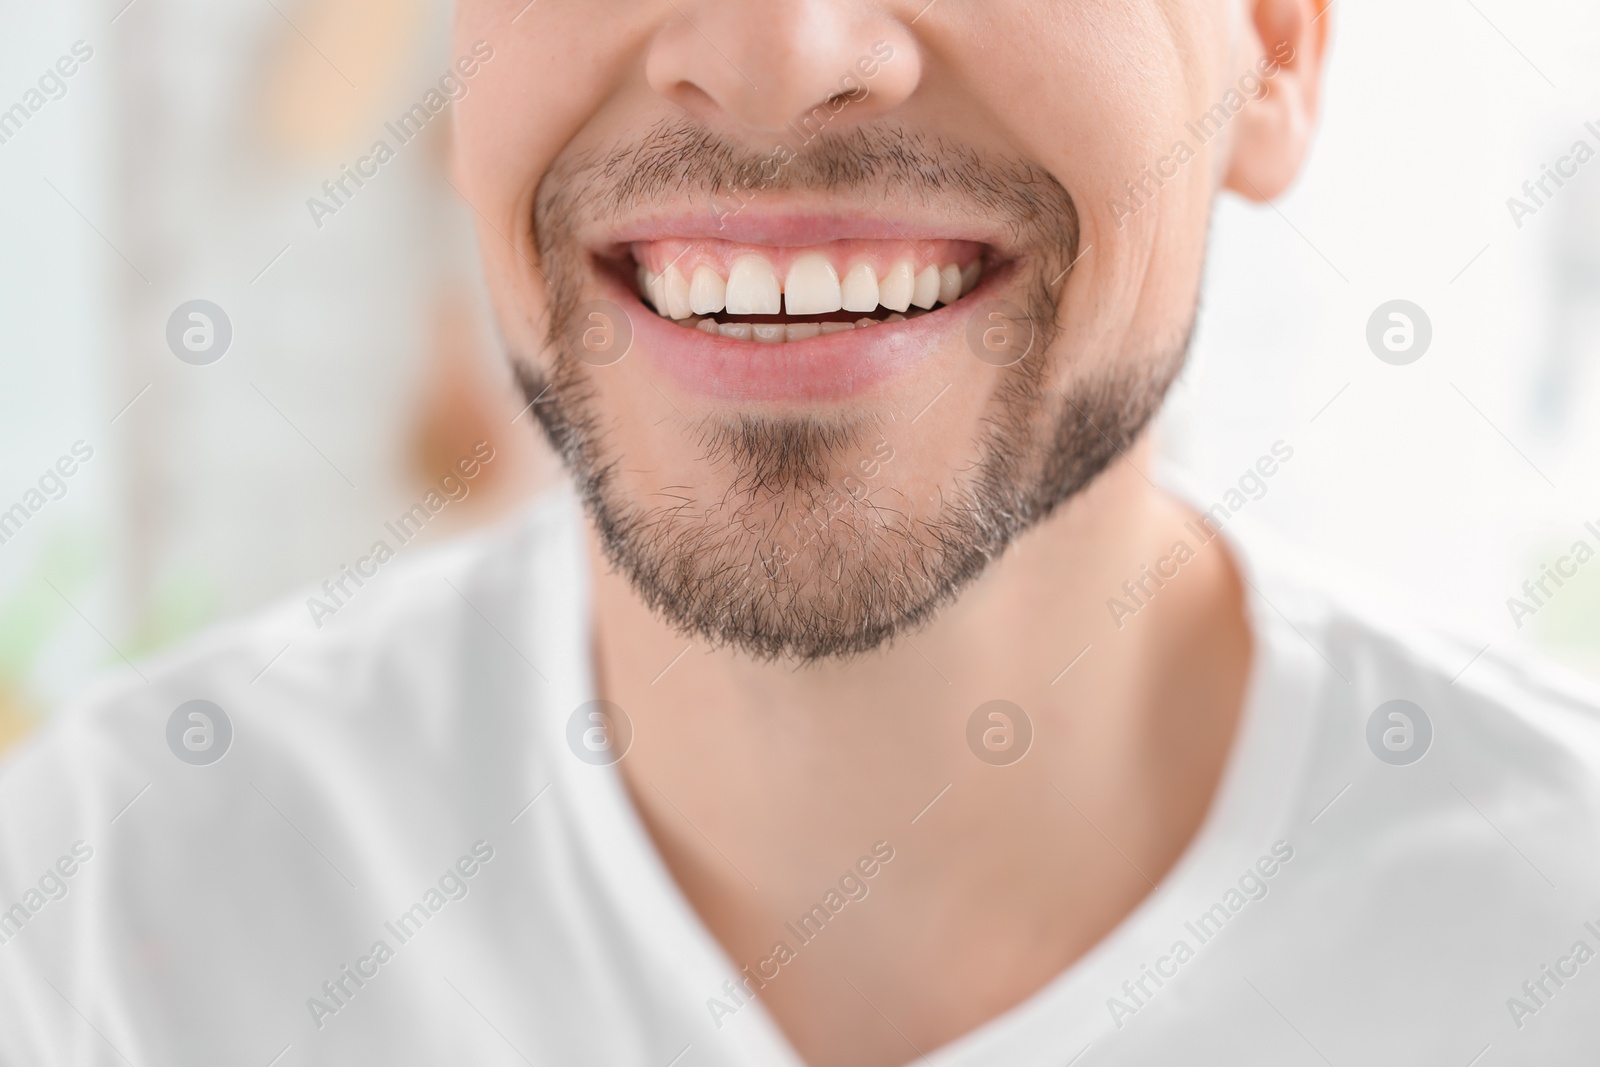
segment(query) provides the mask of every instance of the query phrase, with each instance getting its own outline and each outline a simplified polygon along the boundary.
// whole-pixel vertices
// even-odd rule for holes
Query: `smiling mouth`
[[[713,239],[633,241],[629,246],[637,295],[662,318],[688,329],[734,341],[764,344],[794,342],[914,319],[937,308],[955,304],[973,291],[983,279],[985,246],[968,240],[844,240],[799,247],[757,246]]]

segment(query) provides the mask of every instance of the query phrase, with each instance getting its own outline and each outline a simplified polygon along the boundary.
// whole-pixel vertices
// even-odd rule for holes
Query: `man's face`
[[[693,635],[762,655],[811,659],[862,652],[927,619],[1022,531],[1080,489],[1139,435],[1181,364],[1194,315],[1211,199],[1226,170],[1238,111],[1209,111],[1229,90],[1263,85],[1256,32],[1240,4],[1144,0],[862,3],[845,0],[461,0],[456,52],[486,40],[495,51],[458,113],[458,184],[480,217],[480,239],[500,324],[534,412],[576,476],[606,553],[656,611]]]

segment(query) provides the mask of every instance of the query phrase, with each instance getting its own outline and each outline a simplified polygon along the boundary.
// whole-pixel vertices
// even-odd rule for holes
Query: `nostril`
[[[661,17],[644,59],[644,76],[653,93],[699,121],[756,141],[781,133],[795,117],[821,112],[831,117],[849,113],[841,122],[852,125],[879,116],[905,100],[916,88],[920,67],[912,34],[887,14],[865,10],[884,6],[819,3],[814,0],[765,0],[759,4],[734,0],[676,0],[659,8]]]
[[[702,88],[691,81],[684,80],[674,83],[664,95],[672,102],[694,117],[703,121],[708,120],[718,108],[713,97]]]

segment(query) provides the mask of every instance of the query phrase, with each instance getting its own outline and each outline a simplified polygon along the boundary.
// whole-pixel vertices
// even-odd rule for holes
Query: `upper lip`
[[[975,218],[935,220],[913,218],[911,213],[876,211],[869,207],[844,211],[800,207],[792,209],[762,204],[759,192],[742,206],[734,198],[726,197],[726,210],[715,210],[710,203],[700,209],[663,209],[594,228],[590,248],[603,255],[613,255],[632,242],[670,239],[717,239],[756,246],[801,247],[848,239],[895,241],[942,239],[971,241],[1002,250],[1006,235],[991,222]]]

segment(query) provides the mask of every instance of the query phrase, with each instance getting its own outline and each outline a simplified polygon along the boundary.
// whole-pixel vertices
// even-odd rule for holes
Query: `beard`
[[[571,473],[606,556],[654,612],[691,638],[763,659],[806,663],[862,655],[926,624],[1021,533],[1079,492],[1142,434],[1183,363],[1188,340],[1152,359],[1091,374],[1066,357],[1046,358],[1059,332],[1056,287],[1078,257],[1079,221],[1072,198],[1052,175],[1029,162],[989,157],[881,123],[818,139],[771,178],[761,156],[686,122],[660,125],[641,141],[557,161],[538,189],[533,219],[550,298],[545,365],[514,357],[518,381],[547,438]],[[934,204],[957,198],[1008,225],[1020,253],[1009,267],[1034,336],[1027,357],[1003,370],[984,411],[974,462],[916,498],[937,501],[919,508],[891,485],[868,486],[894,460],[893,415],[713,415],[687,426],[705,481],[642,493],[627,486],[628,458],[608,441],[606,418],[580,339],[589,266],[575,236],[575,223],[608,218],[684,189],[704,190],[713,202],[757,190],[800,189],[863,199],[895,195]]]

